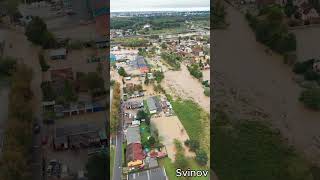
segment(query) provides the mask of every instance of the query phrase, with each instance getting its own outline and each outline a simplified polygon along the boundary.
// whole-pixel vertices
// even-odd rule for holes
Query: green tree
[[[200,148],[200,144],[198,140],[186,140],[185,143],[185,145],[189,147],[191,149],[189,150],[195,152]]]
[[[107,169],[107,164],[109,160],[109,157],[107,153],[99,153],[89,157],[88,163],[86,164],[87,174],[88,180],[103,180],[109,177],[109,170],[105,170]]]
[[[47,72],[50,67],[46,62],[44,56],[42,52],[39,52],[38,57],[41,68],[41,69],[43,72]]]
[[[156,83],[160,83],[164,78],[164,73],[161,71],[156,71],[153,73],[155,77],[155,80],[158,82]]]
[[[118,70],[119,75],[124,77],[128,75],[127,74],[123,67],[120,67]]]
[[[105,88],[104,84],[104,80],[98,73],[94,72],[89,72],[86,77],[86,81],[89,89],[91,91],[100,90],[104,90]]]
[[[309,88],[311,89],[307,89],[301,92],[299,99],[305,106],[311,109],[318,110],[320,109],[320,88]]]
[[[27,26],[25,32],[26,37],[27,35],[28,40],[37,45],[40,45],[45,48],[52,48],[56,46],[56,41],[52,33],[51,33],[47,30],[47,26],[43,20],[39,17],[33,17],[31,21]]]
[[[151,147],[152,146],[153,146],[156,142],[155,138],[151,136],[150,138],[149,136],[148,143]]]
[[[145,119],[145,122],[148,124],[150,124],[150,115],[143,110],[139,110],[137,113],[137,119],[140,120]]]
[[[73,87],[71,81],[67,80],[65,80],[64,85],[63,95],[66,101],[69,102],[75,102],[77,100],[77,96]]]

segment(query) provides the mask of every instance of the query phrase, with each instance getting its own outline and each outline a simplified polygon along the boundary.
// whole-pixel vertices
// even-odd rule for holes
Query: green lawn
[[[169,180],[184,179],[180,177],[176,177],[176,168],[174,164],[173,163],[170,158],[167,157],[159,160],[159,164],[165,168],[167,176],[169,177]],[[200,167],[193,159],[189,159],[188,161],[190,166],[189,165],[190,169],[195,170],[208,170],[208,168],[206,167]],[[208,180],[208,177],[193,177],[192,180]]]
[[[159,164],[163,166],[165,169],[166,173],[169,178],[169,180],[173,180],[177,179],[175,169],[176,169],[170,158],[167,157],[159,160]]]
[[[110,177],[111,180],[113,176],[114,158],[115,160],[115,150],[113,146],[111,146],[110,149],[110,175],[111,179]]]
[[[205,149],[208,154],[209,152],[209,145],[210,137],[209,130],[210,132],[209,119],[209,114],[204,111],[201,107],[192,101],[190,100],[175,100],[177,101],[172,101],[172,103],[174,111],[180,120],[186,130],[188,134],[191,139],[195,139],[200,141],[201,145]]]
[[[317,180],[312,177],[309,163],[305,160],[282,140],[280,133],[274,132],[268,125],[260,121],[235,119],[230,120],[225,113],[218,112],[212,126],[211,130],[212,134],[211,139],[213,143],[213,154],[210,156],[213,158],[211,166],[214,170],[219,178],[225,180],[306,180]]]
[[[149,126],[145,123],[141,123],[140,125],[141,141],[142,145],[146,146],[146,142],[148,141],[148,137],[151,136],[150,130],[150,126]]]

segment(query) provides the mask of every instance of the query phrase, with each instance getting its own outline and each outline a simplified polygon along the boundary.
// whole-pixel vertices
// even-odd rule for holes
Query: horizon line
[[[210,7],[193,7],[191,8],[148,8],[142,9],[144,8],[136,9],[110,9],[111,14],[112,13],[127,12],[184,12],[201,11],[210,11]]]

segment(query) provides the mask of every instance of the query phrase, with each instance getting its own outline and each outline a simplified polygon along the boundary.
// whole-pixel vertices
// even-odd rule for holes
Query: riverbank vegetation
[[[217,0],[211,5],[213,6],[213,10],[211,12],[211,20],[210,24],[212,24],[213,29],[222,28],[226,27],[226,13],[225,6],[224,6],[222,1],[221,0]]]
[[[12,76],[13,73],[15,69],[17,62],[16,64],[16,60],[10,57],[0,57],[0,78],[5,78],[11,76]]]
[[[293,67],[293,72],[304,77],[303,78],[302,82],[298,81],[299,85],[303,87],[304,89],[301,93],[299,99],[299,101],[303,103],[307,108],[314,110],[320,110],[320,75],[314,68],[314,64],[319,62],[314,59],[309,59],[309,60],[302,62],[297,62]]]
[[[284,55],[287,53],[292,52],[296,50],[296,39],[294,34],[289,32],[287,26],[284,21],[284,15],[281,7],[275,5],[271,6],[267,6],[259,11],[258,15],[254,15],[249,12],[246,13],[246,17],[249,22],[250,27],[255,31],[256,40],[264,44],[273,50],[279,53]]]
[[[172,53],[166,52],[162,52],[161,54],[161,58],[170,66],[175,70],[180,70],[180,63],[181,63],[183,59],[182,56],[176,53],[170,52]]]
[[[203,74],[198,64],[192,64],[188,66],[187,65],[188,70],[192,76],[198,79],[198,80],[202,80],[201,79],[203,76]]]
[[[115,133],[119,124],[120,108],[121,95],[120,88],[120,83],[116,82],[114,85],[113,93],[112,96],[113,96],[112,101],[111,109],[110,126],[110,131],[111,133]]]
[[[211,125],[211,142],[214,144],[211,157],[213,158],[211,168],[214,169],[217,175],[220,179],[231,180],[271,180],[280,180],[284,179],[289,180],[296,180],[300,179],[309,180],[314,180],[312,168],[309,163],[300,156],[282,138],[279,132],[271,129],[268,124],[260,121],[250,120],[240,120],[232,119],[225,113],[221,111],[215,112],[215,119]]]

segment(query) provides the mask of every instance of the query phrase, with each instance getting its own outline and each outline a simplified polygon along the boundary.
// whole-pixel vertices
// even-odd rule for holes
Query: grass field
[[[209,155],[210,147],[209,143],[210,141],[210,135],[209,114],[204,111],[199,105],[190,100],[181,100],[177,100],[172,102],[173,107],[174,111],[180,120],[187,132],[190,138],[193,139],[200,140],[201,145]]]
[[[113,176],[114,158],[115,160],[115,150],[113,146],[111,146],[110,149],[110,175],[111,179],[110,177],[111,180]]]
[[[214,144],[211,157],[213,158],[211,168],[214,169],[219,179],[228,180],[284,180],[282,179],[291,180],[316,180],[313,176],[310,169],[310,164],[308,163],[283,141],[280,134],[274,131],[266,124],[260,121],[248,120],[230,120],[225,113],[218,112],[212,126],[211,130],[212,134],[211,139]]]
[[[178,177],[176,177],[176,169],[177,169],[171,160],[167,157],[166,158],[160,159],[159,164],[165,168],[167,176],[169,177],[169,180],[183,179],[184,178]],[[188,159],[188,161],[190,169],[195,170],[208,170],[208,168],[201,167],[192,159]],[[193,177],[192,180],[208,180],[208,177]]]

